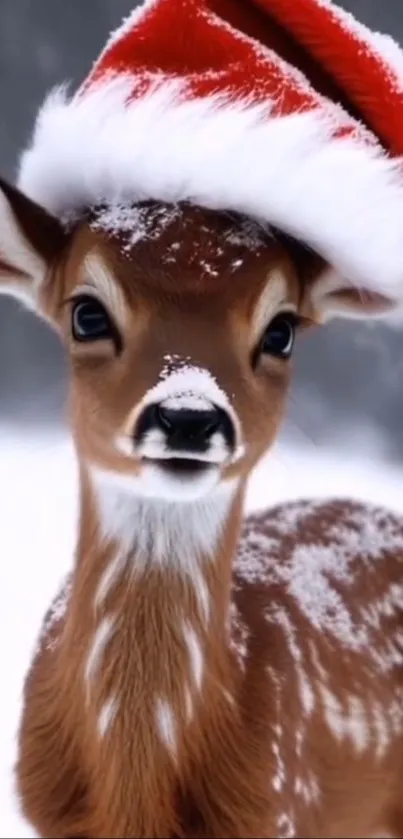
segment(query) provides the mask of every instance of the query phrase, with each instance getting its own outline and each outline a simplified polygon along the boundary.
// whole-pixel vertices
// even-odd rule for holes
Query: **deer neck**
[[[143,782],[146,789],[157,785],[156,774],[165,787],[171,772],[183,774],[186,761],[194,762],[195,756],[191,754],[213,717],[225,716],[232,701],[237,675],[229,638],[229,614],[232,558],[235,550],[241,519],[243,492],[234,485],[223,486],[207,501],[177,505],[136,498],[126,492],[83,475],[80,535],[70,625],[81,629],[72,636],[84,652],[82,667],[84,686],[83,702],[91,722],[93,737],[100,747],[131,753],[132,765],[137,765],[137,795]],[[141,826],[134,829],[159,831],[158,825],[144,816]]]

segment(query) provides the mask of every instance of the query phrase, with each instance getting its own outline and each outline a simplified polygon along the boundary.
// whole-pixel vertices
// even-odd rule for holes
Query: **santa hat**
[[[352,282],[393,293],[403,282],[403,138],[403,54],[390,37],[373,33],[329,0],[146,0],[112,36],[85,82],[71,99],[63,88],[51,94],[39,113],[31,146],[22,156],[19,185],[27,194],[64,221],[75,217],[88,208],[106,204],[123,205],[148,198],[171,202],[186,200],[210,208],[237,211],[267,222],[310,246]]]

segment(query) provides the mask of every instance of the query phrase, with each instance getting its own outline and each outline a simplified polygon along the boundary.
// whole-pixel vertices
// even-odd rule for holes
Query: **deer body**
[[[317,257],[266,226],[243,216],[203,209],[185,202],[172,205],[149,201],[123,207],[103,206],[84,212],[68,230],[19,192],[0,181],[0,289],[26,300],[61,336],[70,361],[70,420],[80,471],[80,520],[75,562],[64,605],[58,600],[50,614],[26,684],[17,769],[18,789],[24,813],[41,836],[62,839],[97,837],[288,837],[363,836],[386,830],[399,837],[403,829],[400,800],[403,720],[402,572],[403,524],[386,513],[347,503],[288,506],[242,521],[244,498],[251,470],[274,441],[283,416],[290,379],[290,361],[296,331],[336,313],[371,314],[392,306],[384,296],[345,284]]]
[[[101,523],[87,515],[80,542],[77,566],[64,597],[65,613],[60,615],[60,599],[48,619],[28,682],[18,775],[26,812],[43,836],[194,836],[199,837],[372,836],[386,830],[399,837],[403,826],[400,791],[403,723],[403,523],[383,511],[347,502],[296,502],[246,519],[238,541],[239,500],[234,497],[221,541],[213,554],[187,560],[192,570],[187,580],[175,571],[176,557],[162,556],[159,569],[118,540],[103,549],[94,536]],[[51,727],[54,737],[43,743],[43,728]]]

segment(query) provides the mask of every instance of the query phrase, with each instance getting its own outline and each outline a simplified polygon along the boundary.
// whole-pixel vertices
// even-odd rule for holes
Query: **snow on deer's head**
[[[387,307],[386,299],[342,284],[317,258],[260,225],[240,216],[207,210],[184,203],[176,205],[148,202],[125,208],[100,207],[67,234],[58,221],[5,183],[0,184],[0,289],[25,300],[57,328],[69,356],[71,371],[71,412],[73,431],[81,460],[136,496],[186,502],[201,498],[232,479],[244,479],[274,439],[282,417],[290,378],[290,363],[296,331],[337,312],[363,314]]]

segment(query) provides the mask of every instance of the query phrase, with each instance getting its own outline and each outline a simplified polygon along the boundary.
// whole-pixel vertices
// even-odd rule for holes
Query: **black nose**
[[[164,431],[172,448],[179,449],[205,449],[214,433],[223,430],[223,421],[220,409],[202,410],[180,409],[170,409],[157,405],[155,418],[157,425]]]
[[[164,434],[165,442],[172,450],[195,452],[207,452],[213,435],[219,432],[229,450],[234,449],[236,433],[233,422],[229,414],[220,407],[213,405],[208,410],[196,410],[188,408],[170,408],[154,403],[146,407],[139,417],[134,430],[134,439],[138,444],[152,429],[157,429]]]

